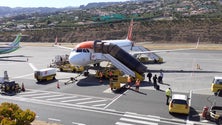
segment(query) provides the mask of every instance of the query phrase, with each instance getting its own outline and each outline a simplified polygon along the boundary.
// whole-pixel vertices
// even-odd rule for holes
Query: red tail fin
[[[133,18],[130,23],[130,25],[128,31],[127,39],[132,41],[132,35],[133,23]]]
[[[58,41],[57,43],[57,37],[56,35],[55,42],[54,44],[57,45]]]

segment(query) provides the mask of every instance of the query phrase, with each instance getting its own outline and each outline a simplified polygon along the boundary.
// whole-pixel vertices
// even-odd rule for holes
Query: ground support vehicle
[[[103,78],[109,79],[109,72],[112,72],[112,75],[115,76],[122,76],[123,74],[120,70],[116,69],[105,69],[101,70],[97,70],[95,76],[96,78],[100,78],[100,72],[102,72],[103,76]]]
[[[84,67],[82,66],[74,66],[69,63],[64,64],[57,67],[61,70],[60,71],[74,72],[76,72],[80,73],[84,71]]]
[[[212,121],[215,121],[217,123],[215,124],[222,125],[222,106],[213,106],[210,108],[211,109],[207,111],[205,115],[205,119]]]
[[[109,84],[112,91],[116,91],[121,89],[122,88],[127,88],[128,84],[127,81],[127,77],[125,76],[121,76],[115,75],[110,79],[109,83],[110,82]]]
[[[17,83],[14,81],[3,81],[5,82],[1,83],[1,94],[10,95],[15,95],[17,93],[21,92],[21,88],[18,83]]]
[[[56,73],[56,68],[45,68],[47,69],[42,69],[34,71],[34,76],[38,82],[46,80],[46,81],[53,80],[55,79]]]
[[[214,92],[215,96],[216,95],[218,91],[222,90],[222,77],[214,77],[213,81],[211,85],[211,91]]]
[[[188,115],[190,110],[190,108],[188,104],[188,99],[186,95],[178,94],[174,94],[173,93],[172,98],[169,104],[169,113],[177,113],[184,114]]]

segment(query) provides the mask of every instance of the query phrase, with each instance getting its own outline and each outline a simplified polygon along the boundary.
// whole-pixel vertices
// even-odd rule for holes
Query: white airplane
[[[134,46],[134,42],[132,40],[132,35],[133,21],[132,19],[128,30],[128,34],[126,39],[116,40],[105,40],[97,41],[99,40],[93,41],[88,41],[82,42],[76,45],[74,49],[62,46],[57,45],[57,41],[56,41],[54,46],[71,50],[69,57],[69,60],[70,64],[80,66],[85,66],[91,64],[95,64],[103,61],[107,61],[107,59],[101,59],[95,60],[93,59],[96,53],[101,53],[101,51],[106,51],[105,54],[108,51],[112,51],[108,53],[114,53],[117,55],[121,53],[115,52],[116,51],[120,49],[114,50],[116,49],[112,49],[112,47],[117,46],[122,49],[128,53],[132,53],[130,54],[134,56],[141,54],[146,54],[151,53],[176,51],[187,50],[196,49],[199,43],[199,39],[198,38],[197,46],[194,48],[179,49],[169,50],[159,50],[149,51],[145,51],[137,52],[139,51],[133,52],[131,51]],[[97,48],[95,48],[99,46],[102,47],[106,47],[106,49],[102,48],[102,50]],[[109,46],[110,45],[112,46]],[[107,47],[108,46],[110,47]]]
[[[18,34],[14,40],[14,41],[9,44],[0,44],[1,45],[0,48],[0,54],[4,54],[13,52],[20,48],[20,44],[19,46],[21,39],[21,35],[22,37],[21,33],[19,34]]]

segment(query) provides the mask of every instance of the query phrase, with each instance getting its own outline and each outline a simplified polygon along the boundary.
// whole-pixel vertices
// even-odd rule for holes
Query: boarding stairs
[[[162,56],[161,58],[159,55],[158,55],[154,53],[146,53],[148,54],[143,54],[146,55],[149,59],[159,62],[163,62]],[[147,51],[151,51],[149,49],[145,48],[142,46],[134,46],[132,49],[132,51],[143,51],[141,52]]]
[[[91,60],[95,60],[93,61],[100,60],[106,60],[111,62],[115,67],[119,69],[126,74],[134,77],[136,76],[134,71],[133,71],[126,66],[115,58],[109,54],[95,53],[91,56]]]

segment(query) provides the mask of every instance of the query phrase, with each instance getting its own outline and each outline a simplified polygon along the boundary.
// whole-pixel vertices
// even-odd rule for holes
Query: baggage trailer
[[[54,80],[56,75],[56,68],[45,68],[47,69],[42,69],[34,71],[34,75],[35,79],[39,82],[44,81]]]

